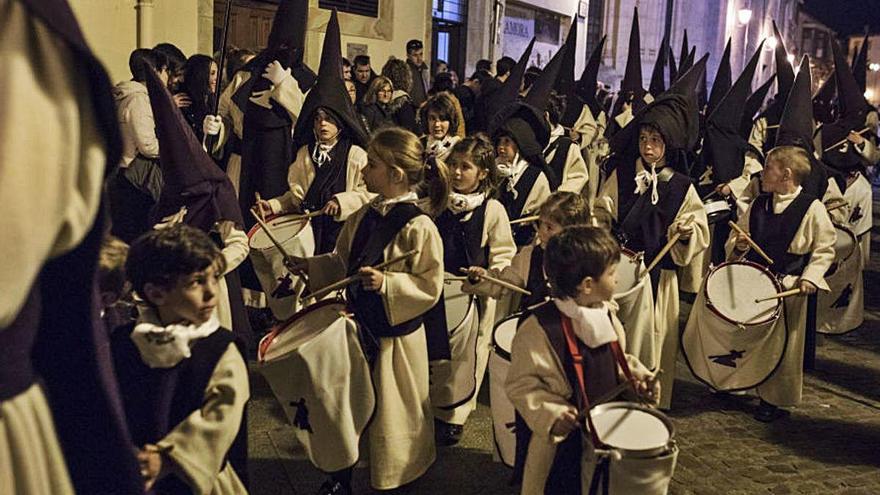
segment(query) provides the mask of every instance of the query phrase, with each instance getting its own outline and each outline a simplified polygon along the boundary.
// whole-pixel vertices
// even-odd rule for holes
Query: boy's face
[[[217,269],[214,265],[205,270],[180,277],[172,288],[166,289],[155,286],[147,287],[148,299],[158,307],[163,324],[167,324],[183,322],[200,325],[209,320],[218,303],[218,294],[219,286]]]
[[[496,152],[498,157],[498,161],[502,163],[511,163],[518,152],[518,148],[515,141],[508,136],[500,136],[496,145]]]
[[[665,155],[665,143],[660,133],[652,129],[644,128],[639,131],[639,151],[642,159],[648,164],[659,162]]]
[[[761,186],[763,192],[783,192],[784,188],[783,186],[791,177],[791,170],[783,166],[779,159],[775,159],[768,160],[761,174]]]
[[[591,304],[607,301],[609,301],[613,298],[615,289],[617,284],[617,263],[611,263],[597,279],[590,277],[585,278],[579,288],[582,294],[584,302]]]
[[[538,230],[537,234],[541,245],[546,246],[551,238],[561,232],[564,228],[557,221],[545,216],[541,216],[538,221]]]

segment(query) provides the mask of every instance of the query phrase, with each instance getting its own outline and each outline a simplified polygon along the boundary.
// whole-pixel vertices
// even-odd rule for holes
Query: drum
[[[817,331],[827,334],[842,334],[857,328],[864,322],[864,300],[863,261],[859,242],[853,231],[846,227],[836,224],[835,259],[824,276],[830,291],[819,291],[817,295]]]
[[[510,365],[510,355],[513,341],[518,325],[521,314],[517,313],[509,316],[496,324],[493,330],[492,341],[493,351],[489,356],[488,365],[490,384],[490,402],[493,425],[493,433],[497,458],[509,467],[514,467],[516,452],[516,439],[514,430],[515,422],[515,409],[506,394],[505,383]]]
[[[450,274],[446,274],[443,292],[443,298],[451,355],[451,360],[431,361],[430,366],[431,385],[430,390],[432,405],[440,409],[449,410],[464,404],[472,398],[476,390],[477,344],[480,320],[479,303],[475,297],[462,291],[463,281],[457,280]]]
[[[609,455],[609,482],[608,493],[612,495],[666,495],[674,472],[678,451],[675,441],[675,431],[672,422],[661,412],[636,403],[624,402],[602,403],[591,409],[590,414],[598,436],[616,455]]]
[[[704,200],[704,208],[710,225],[719,222],[727,222],[731,217],[731,213],[732,211],[730,203],[725,199],[715,199]]]
[[[258,351],[259,369],[266,379],[288,418],[294,427],[294,433],[315,466],[326,472],[330,472],[352,467],[359,459],[359,441],[375,410],[376,398],[369,367],[360,343],[357,324],[346,312],[345,304],[327,299],[303,310],[275,328],[261,340]]]
[[[258,223],[248,232],[250,256],[256,275],[267,298],[267,303],[275,318],[283,321],[291,317],[299,309],[299,298],[306,286],[300,278],[289,273],[284,264],[283,256]],[[308,219],[297,219],[295,215],[278,215],[266,218],[266,222],[275,238],[290,256],[307,257],[314,255],[314,238]]]
[[[747,261],[735,261],[721,264],[710,271],[696,300],[682,336],[682,350],[688,364],[696,377],[717,390],[742,390],[757,386],[769,376],[781,361],[786,346],[787,332],[782,313],[783,303],[781,299],[771,299],[761,302],[756,301],[781,292],[782,288],[775,276],[764,267]]]
[[[640,276],[646,272],[642,253],[636,253],[624,248],[621,251],[621,257],[617,267],[617,286],[613,297],[618,306],[617,316],[623,325],[627,340],[627,351],[631,354],[637,356],[644,365],[651,369],[657,367],[656,356],[659,352],[654,332],[654,295],[649,276]]]

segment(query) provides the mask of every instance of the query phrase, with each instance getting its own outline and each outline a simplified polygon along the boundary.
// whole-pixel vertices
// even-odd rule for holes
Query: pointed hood
[[[813,108],[814,118],[819,122],[825,124],[832,122],[834,119],[834,106],[837,93],[837,84],[835,71],[832,71],[813,97]]]
[[[590,109],[596,119],[604,109],[596,98],[598,79],[598,74],[605,43],[607,37],[603,36],[600,41],[594,49],[577,84],[577,94],[580,98]]]
[[[659,95],[666,90],[665,77],[665,70],[669,53],[668,38],[665,34],[658,49],[658,53],[652,73],[649,89],[649,93],[653,96]]]
[[[732,76],[730,60],[731,41],[729,37],[716,73],[708,99],[708,105],[706,113],[711,114],[721,100],[731,88],[732,82]],[[747,96],[746,94],[743,98],[743,103]],[[748,66],[743,72],[748,70]],[[749,78],[749,83],[752,81]]]
[[[781,97],[782,101],[785,101],[794,81],[795,77],[793,69],[787,58],[788,54],[784,44],[783,39],[774,20],[771,26],[773,26],[774,36],[777,42],[774,53],[776,66],[777,94],[777,100]]]
[[[866,89],[867,65],[868,35],[866,35],[861,43],[860,48],[852,66],[852,72],[859,87],[862,93],[864,93]]]
[[[742,173],[745,153],[749,146],[746,138],[739,133],[746,102],[751,92],[751,86],[763,46],[763,40],[735,83],[720,100],[706,119],[706,127],[702,150],[701,163],[712,166],[712,178],[715,185],[727,183]]]
[[[864,97],[864,88],[860,87],[856,77],[848,68],[842,49],[839,45],[836,40],[832,38],[831,42],[833,55],[835,64],[834,79],[837,87],[838,103],[841,116],[860,114],[862,115],[862,120],[856,124],[864,124],[864,114],[867,110],[868,104]],[[868,42],[864,41],[863,46]]]
[[[684,121],[690,126],[695,126],[692,128],[687,128],[685,133],[688,139],[687,146],[682,148],[686,151],[690,151],[696,146],[699,135],[699,101],[697,89],[704,76],[709,55],[706,54],[676,81],[667,92],[669,94],[676,94],[685,98],[688,102],[686,109],[693,113]]]
[[[687,64],[686,66],[689,53],[689,45],[688,41],[687,30],[685,29],[683,33],[682,41],[678,60],[679,66],[677,73],[682,74],[687,71],[688,67]]]
[[[575,76],[574,72],[575,68],[576,47],[577,39],[577,28],[578,24],[576,15],[571,16],[573,20],[565,41],[560,49],[565,49],[564,56],[558,78],[554,84],[554,88],[558,94],[567,95],[574,93],[575,80]]]
[[[548,103],[551,91],[554,91],[554,86],[558,79],[565,59],[567,55],[567,45],[562,45],[558,51],[554,55],[544,68],[530,88],[524,99],[525,102],[539,109],[545,109]]]
[[[519,99],[520,91],[526,70],[528,62],[532,53],[536,38],[532,38],[526,49],[511,70],[507,78],[497,91],[492,93],[485,109],[488,113],[488,119],[491,120],[495,114],[508,104]]]
[[[633,18],[629,41],[626,66],[623,80],[621,81],[620,92],[625,93],[634,94],[640,97],[644,95],[641,60],[640,41],[640,32],[638,14],[638,9],[634,8]]]
[[[740,135],[747,139],[749,138],[754,122],[754,118],[756,114],[760,109],[764,102],[771,87],[775,80],[775,74],[773,74],[747,98],[744,109],[740,126]]]
[[[267,44],[267,50],[276,50],[285,47],[304,47],[308,17],[309,0],[281,0],[274,17]]]
[[[804,56],[800,65],[799,71],[794,81],[780,119],[775,146],[788,145],[797,146],[805,149],[812,154],[814,145],[812,141],[814,128],[812,117],[811,78],[808,57]]]
[[[355,144],[366,148],[368,137],[353,107],[342,77],[342,60],[340,32],[337,11],[333,9],[325,33],[317,82],[307,95],[296,123],[293,140],[300,146],[310,142],[314,139],[313,121],[315,113],[320,107],[330,111],[337,120],[340,127]]]
[[[670,84],[674,83],[678,76],[678,70],[674,53],[670,45],[668,48],[669,76]]]
[[[146,84],[149,94],[160,151],[160,158],[164,184],[160,198],[151,214],[151,221],[156,222],[185,206],[188,210],[183,222],[209,233],[217,221],[230,220],[240,227],[244,225],[235,192],[227,176],[208,155],[184,118],[158,74],[151,67],[147,73]]]
[[[696,47],[692,47],[692,48],[686,57],[682,61],[678,70],[679,76],[683,74],[693,66],[695,58]]]
[[[860,154],[847,142],[828,151],[824,149],[844,140],[851,131],[859,132],[864,126],[869,106],[862,93],[855,78],[848,68],[843,52],[836,40],[832,39],[831,43],[835,63],[834,80],[837,87],[839,111],[836,120],[823,126],[821,132],[823,152],[821,157],[825,163],[837,170],[844,171],[850,171],[858,169],[867,165]]]

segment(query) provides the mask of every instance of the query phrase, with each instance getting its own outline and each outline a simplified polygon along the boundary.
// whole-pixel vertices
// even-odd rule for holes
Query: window
[[[335,8],[341,13],[348,13],[371,17],[378,17],[378,6],[379,0],[319,0],[319,7],[328,10]]]
[[[468,6],[467,0],[433,0],[432,5],[432,18],[456,23],[465,23],[466,21]]]

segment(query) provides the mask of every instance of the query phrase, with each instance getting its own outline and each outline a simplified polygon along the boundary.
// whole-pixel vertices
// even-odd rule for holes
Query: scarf
[[[563,314],[572,320],[574,333],[584,344],[593,349],[617,340],[618,338],[609,316],[609,311],[605,304],[597,308],[592,308],[579,305],[572,298],[554,299],[554,303]]]
[[[472,211],[481,205],[482,205],[486,198],[486,192],[464,194],[452,192],[449,197],[449,202],[448,207],[451,212],[455,214],[459,214]]]
[[[330,153],[338,142],[338,134],[328,143],[324,143],[318,140],[316,142],[311,157],[317,168],[320,168],[325,163],[329,162],[331,159]]]
[[[636,188],[634,192],[639,195],[644,194],[650,187],[651,191],[651,204],[655,205],[659,202],[658,185],[658,181],[657,162],[655,162],[650,164],[650,171],[644,169],[635,176]],[[661,174],[665,171],[661,170]]]
[[[197,341],[210,335],[219,328],[219,323],[216,310],[208,321],[200,325],[173,324],[164,326],[159,322],[158,314],[152,308],[142,309],[140,316],[130,337],[137,348],[144,363],[151,368],[172,368],[183,360],[191,356],[191,348]]]
[[[438,159],[445,160],[451,152],[452,148],[459,140],[456,136],[447,135],[442,140],[437,140],[429,135],[427,139],[427,144],[425,153],[429,156],[436,156]]]
[[[374,209],[384,216],[390,211],[392,207],[399,203],[408,202],[412,202],[414,203],[418,201],[418,196],[415,192],[411,191],[395,197],[387,199],[380,195],[371,201],[370,207]]]
[[[506,189],[513,194],[513,198],[516,199],[518,193],[515,187],[519,179],[528,167],[529,163],[520,157],[518,152],[514,157],[511,163],[506,163],[500,162],[496,163],[496,170],[501,180],[508,179],[506,182]]]

